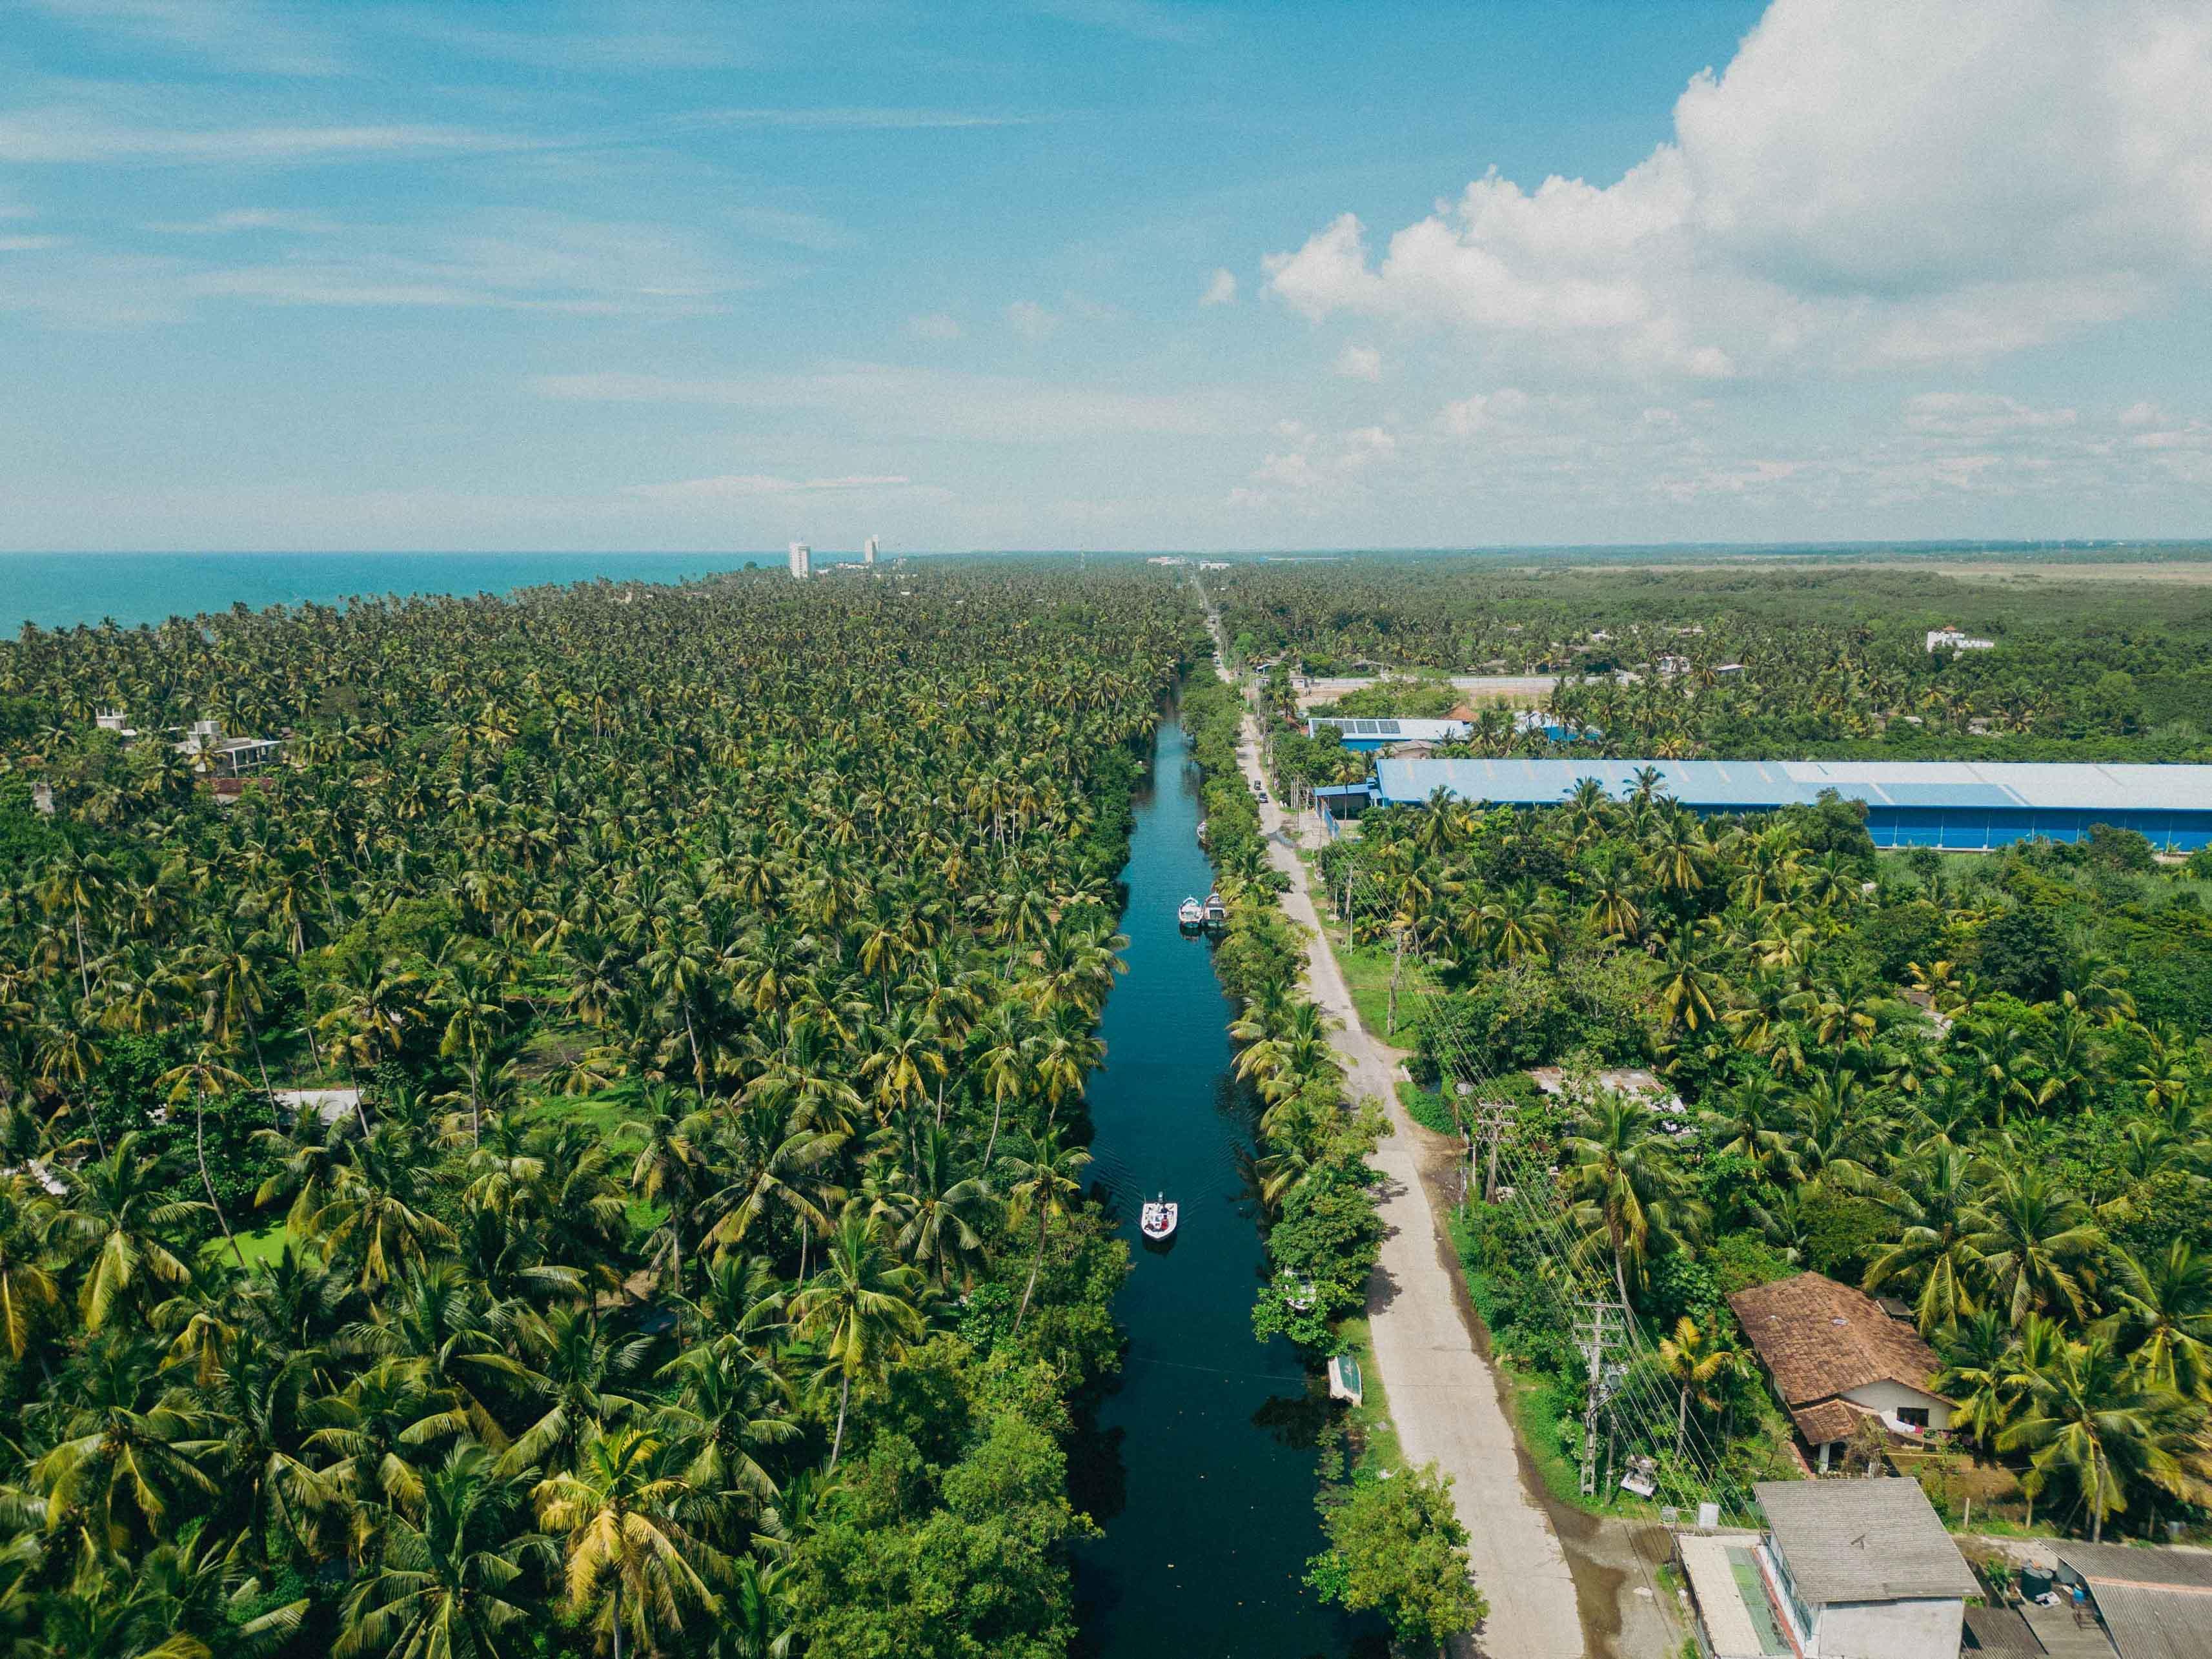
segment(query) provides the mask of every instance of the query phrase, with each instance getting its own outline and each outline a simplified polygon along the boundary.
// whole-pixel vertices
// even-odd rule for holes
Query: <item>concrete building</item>
[[[1310,717],[1307,722],[1307,736],[1311,737],[1325,727],[1336,729],[1346,748],[1362,752],[1376,752],[1407,743],[1465,742],[1472,732],[1471,724],[1464,720],[1426,719],[1370,719],[1349,717]]]
[[[1929,654],[1940,650],[1948,650],[1954,652],[1990,650],[1996,647],[1995,640],[1967,636],[1954,625],[1928,631],[1925,635],[1925,649]]]
[[[1907,1478],[1801,1482],[1762,1482],[1753,1488],[1769,1528],[1758,1552],[1762,1581],[1798,1652],[1807,1659],[1955,1659],[1960,1650],[1965,1599],[1981,1589],[1917,1483]]]
[[[803,580],[811,577],[811,549],[807,544],[794,541],[788,545],[789,574],[794,579]]]
[[[1458,799],[1479,804],[1528,806],[1561,804],[1583,779],[1594,780],[1614,800],[1628,799],[1646,772],[1656,775],[1653,790],[1701,813],[1753,813],[1816,802],[1826,790],[1866,805],[1868,829],[1878,846],[1984,850],[2032,838],[2075,842],[2097,824],[2137,830],[2164,851],[2187,852],[2212,844],[2212,765],[1784,761],[1540,760],[1400,760],[1379,759],[1370,793],[1374,805],[1420,805],[1439,787]]]
[[[219,779],[232,779],[274,763],[283,753],[280,740],[226,735],[219,720],[205,719],[195,721],[174,747],[177,752],[193,762],[195,769]]]
[[[878,563],[879,548],[878,538],[872,534],[865,541],[863,551],[863,562],[866,566],[873,567]]]
[[[1863,1426],[1871,1425],[1901,1440],[1914,1440],[1949,1429],[1954,1404],[1929,1387],[1942,1363],[1913,1328],[1856,1289],[1810,1272],[1735,1292],[1728,1299],[1808,1452],[1826,1474]]]

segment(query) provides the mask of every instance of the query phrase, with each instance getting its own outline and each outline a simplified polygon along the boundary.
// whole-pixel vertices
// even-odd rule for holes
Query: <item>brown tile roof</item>
[[[1807,1445],[1816,1449],[1826,1443],[1849,1440],[1858,1425],[1869,1414],[1840,1398],[1832,1398],[1812,1404],[1790,1407],[1789,1413]]]
[[[1792,1409],[1816,1404],[1875,1382],[1893,1381],[1926,1393],[1941,1362],[1911,1328],[1889,1316],[1867,1295],[1810,1271],[1791,1278],[1735,1292],[1728,1299],[1786,1405]]]

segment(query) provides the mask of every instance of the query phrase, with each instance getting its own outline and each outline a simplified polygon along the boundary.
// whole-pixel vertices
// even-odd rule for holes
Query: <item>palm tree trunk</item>
[[[198,1170],[210,1205],[240,1269],[246,1268],[241,1251],[231,1230],[213,1188],[204,1155],[204,1091],[196,1083],[194,1092],[195,1111],[195,1147]]]
[[[266,1071],[265,1061],[253,1023],[250,1016],[246,1017],[245,1022],[254,1052],[265,1096],[270,1098],[272,1110],[272,1125],[281,1130],[282,1126],[275,1111],[274,1094]]]
[[[1688,1388],[1685,1387],[1680,1390],[1678,1409],[1677,1449],[1680,1449],[1686,1434],[1686,1411],[1689,1392]]]
[[[612,1596],[611,1625],[613,1642],[613,1659],[622,1659],[623,1651],[620,1607],[620,1579],[617,1576],[612,1588]]]
[[[89,1003],[88,978],[86,965],[82,931],[82,907],[73,907],[76,952],[80,973],[81,988],[81,1005]]]
[[[1407,939],[1407,930],[1401,928],[1398,934],[1389,992],[1386,1036],[1394,1036],[1400,977]]]
[[[833,1440],[832,1452],[827,1471],[833,1474],[842,1452],[842,1440],[847,1416],[851,1377],[848,1370],[841,1376],[840,1405]]]
[[[1018,1336],[1037,1279],[1047,1240],[1045,1207],[1039,1204],[1039,1231],[1037,1248],[1011,1334]]]
[[[994,1089],[994,1109],[993,1123],[982,1164],[983,1170],[988,1172],[991,1166],[992,1155],[1000,1129],[1003,1110],[1004,1097]]]

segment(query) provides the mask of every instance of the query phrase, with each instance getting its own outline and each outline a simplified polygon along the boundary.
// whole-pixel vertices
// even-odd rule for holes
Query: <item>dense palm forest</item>
[[[1578,1458],[1583,1365],[1543,1279],[1556,1226],[1646,1323],[1663,1405],[1620,1449],[1659,1458],[1709,1443],[1731,1489],[1789,1472],[1785,1430],[1740,1340],[1726,1295],[1808,1267],[1902,1301],[1948,1365],[1941,1387],[1960,1403],[1960,1452],[1896,1455],[1950,1513],[2044,1519],[2089,1532],[2202,1519],[2212,1498],[2212,914],[2196,871],[2159,866],[2140,836],[2100,830],[2081,848],[2035,843],[1985,858],[1876,854],[1854,805],[1837,799],[1747,820],[1703,820],[1656,791],[1656,772],[1624,804],[1587,783],[1568,804],[1533,812],[1472,809],[1446,799],[1371,813],[1320,860],[1333,888],[1353,895],[1355,966],[1416,1058],[1415,1111],[1438,1129],[1460,1128],[1455,1078],[1510,1106],[1506,1155],[1530,1203],[1469,1204],[1459,1224],[1474,1291],[1497,1337],[1537,1387],[1539,1462]],[[1606,1087],[1601,1072],[1654,1067],[1658,1095]],[[1564,1067],[1565,1092],[1541,1093],[1524,1068]]]
[[[1318,677],[1392,670],[1405,676],[1558,674],[1562,683],[1548,696],[1527,698],[1584,727],[1589,734],[1567,746],[1515,726],[1510,707],[1477,705],[1474,754],[1594,752],[1629,757],[2190,760],[2212,759],[2212,586],[2189,581],[2092,582],[2062,565],[2018,566],[2009,580],[1966,580],[1899,563],[1850,568],[1743,566],[1674,570],[1594,564],[1531,569],[1498,559],[1431,556],[1308,565],[1244,563],[1206,580],[1245,659],[1281,659],[1277,688],[1287,697],[1293,666]],[[1462,695],[1436,680],[1354,696],[1343,713],[1443,716]],[[1928,652],[1925,632],[1951,624],[1996,642],[1994,651]]]
[[[1085,1198],[1082,1091],[1112,969],[1130,787],[1199,622],[1164,575],[999,570],[574,591],[214,616],[144,630],[25,631],[0,658],[0,1640],[28,1655],[1060,1654],[1073,1634],[1066,1550],[1091,1525],[1065,1495],[1072,1416],[1117,1362],[1108,1303],[1127,1267],[1110,1223]],[[200,717],[287,742],[282,760],[221,799],[162,733]],[[92,721],[105,708],[149,736],[130,744]]]

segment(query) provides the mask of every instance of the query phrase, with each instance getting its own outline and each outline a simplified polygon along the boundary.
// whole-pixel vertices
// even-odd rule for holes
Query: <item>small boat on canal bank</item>
[[[1203,907],[1203,921],[1208,927],[1224,927],[1229,918],[1225,902],[1218,890],[1210,894]]]
[[[1179,1204],[1164,1200],[1164,1194],[1159,1199],[1145,1203],[1141,1208],[1139,1223],[1140,1231],[1146,1239],[1155,1243],[1164,1243],[1175,1234],[1179,1222]]]
[[[1330,1358],[1328,1368],[1329,1393],[1333,1399],[1346,1401],[1356,1407],[1363,1403],[1364,1389],[1359,1365],[1355,1356],[1346,1354]]]
[[[1178,909],[1178,924],[1185,931],[1194,932],[1203,927],[1206,922],[1206,906],[1194,896],[1183,900]]]

